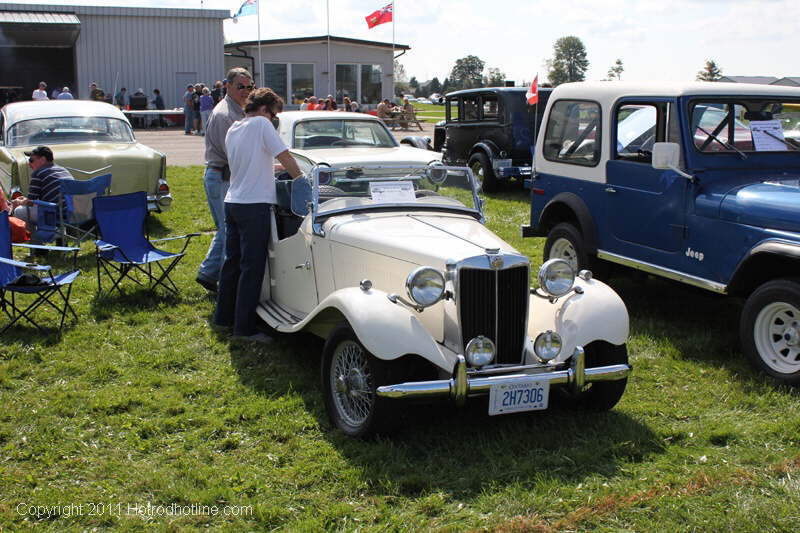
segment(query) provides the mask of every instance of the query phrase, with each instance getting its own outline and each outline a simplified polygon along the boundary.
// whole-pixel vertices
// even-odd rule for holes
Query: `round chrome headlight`
[[[555,258],[544,262],[538,271],[538,279],[540,288],[547,294],[551,296],[558,297],[565,295],[572,289],[575,279],[575,272],[566,260]]]
[[[495,356],[496,350],[495,346],[492,340],[482,335],[479,335],[468,342],[465,352],[467,361],[474,367],[481,367],[491,363]]]
[[[536,355],[540,360],[545,362],[554,359],[560,354],[562,347],[562,340],[559,334],[553,331],[549,330],[538,335],[534,343],[534,351]]]
[[[406,287],[408,296],[415,302],[423,307],[428,307],[438,302],[444,296],[445,286],[445,280],[443,274],[437,269],[430,267],[420,267],[411,272],[406,281]]]

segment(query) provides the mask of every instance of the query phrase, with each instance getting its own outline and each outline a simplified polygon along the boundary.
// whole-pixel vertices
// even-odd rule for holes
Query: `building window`
[[[291,64],[291,83],[292,103],[297,104],[302,104],[304,99],[314,95],[314,68],[313,64]]]
[[[357,90],[358,82],[357,71],[358,65],[352,64],[336,64],[336,98],[337,102],[342,102],[344,97],[346,96],[353,100],[357,99]]]
[[[361,65],[361,96],[360,101],[364,104],[376,104],[381,101],[382,91],[382,70],[381,65],[375,64],[371,65]]]
[[[314,68],[312,64],[264,63],[264,86],[273,89],[287,104],[295,104],[302,103],[304,98],[312,96],[314,92]]]

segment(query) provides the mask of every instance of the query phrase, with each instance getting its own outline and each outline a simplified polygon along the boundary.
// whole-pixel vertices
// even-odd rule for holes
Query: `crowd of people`
[[[188,84],[182,98],[185,122],[184,129],[186,135],[192,135],[192,134],[204,136],[207,128],[208,120],[214,107],[226,96],[228,88],[228,79],[216,81],[213,88],[209,88],[204,83]]]
[[[299,109],[304,110],[335,111],[341,111],[360,112],[360,104],[356,101],[351,99],[347,96],[344,97],[341,105],[337,103],[335,98],[331,95],[329,95],[325,98],[317,98],[316,96],[312,96],[305,98]]]

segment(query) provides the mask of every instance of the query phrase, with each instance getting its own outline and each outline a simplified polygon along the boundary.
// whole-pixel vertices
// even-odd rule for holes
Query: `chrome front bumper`
[[[585,368],[585,354],[582,347],[577,347],[572,355],[569,368],[558,370],[551,370],[540,365],[525,365],[507,369],[508,374],[496,375],[489,375],[485,372],[468,372],[466,361],[463,355],[459,355],[451,379],[419,382],[410,382],[392,385],[381,386],[377,388],[377,395],[386,398],[433,398],[450,397],[456,404],[461,405],[466,401],[467,397],[488,394],[493,385],[502,384],[511,384],[534,377],[538,380],[547,382],[551,385],[567,385],[577,392],[581,391],[587,383],[625,379],[633,368],[627,364],[621,364],[598,367]],[[498,371],[503,369],[492,369]]]

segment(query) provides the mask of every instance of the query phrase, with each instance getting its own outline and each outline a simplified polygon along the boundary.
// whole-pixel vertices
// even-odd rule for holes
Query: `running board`
[[[279,304],[272,300],[266,300],[259,303],[257,309],[257,313],[265,322],[278,331],[292,331],[294,326],[303,320],[308,314],[293,310]]]

